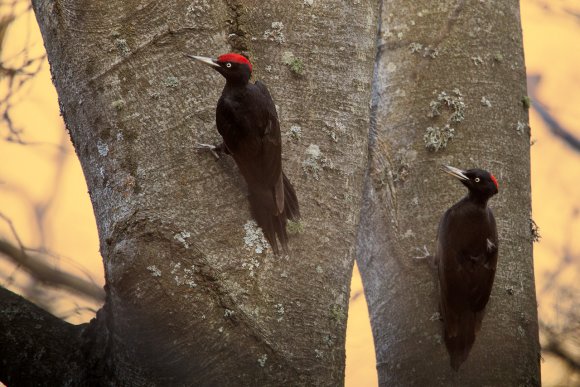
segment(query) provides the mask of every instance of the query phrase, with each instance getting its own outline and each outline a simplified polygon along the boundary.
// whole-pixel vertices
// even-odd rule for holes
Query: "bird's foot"
[[[425,245],[421,248],[415,247],[415,251],[416,249],[421,255],[415,256],[412,258],[416,259],[421,260],[429,258],[431,255],[426,246]]]
[[[436,269],[437,265],[436,261],[435,256],[431,255],[429,251],[425,245],[421,248],[415,248],[419,253],[420,255],[412,257],[415,259],[420,260],[427,260],[427,262],[432,269]]]
[[[219,148],[214,145],[201,143],[196,143],[195,148],[197,149],[208,150],[213,154],[217,161],[218,160],[220,159],[219,153]]]

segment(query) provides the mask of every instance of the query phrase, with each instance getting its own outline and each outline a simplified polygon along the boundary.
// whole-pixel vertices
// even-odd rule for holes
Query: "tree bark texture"
[[[368,302],[375,342],[379,380],[381,386],[429,386],[540,385],[538,332],[530,228],[530,174],[528,113],[521,99],[527,94],[518,0],[489,1],[450,0],[437,2],[392,0],[382,2],[377,64],[374,83],[370,148],[370,165],[365,187],[357,256]],[[457,373],[452,370],[442,338],[442,325],[438,317],[438,293],[436,276],[425,261],[414,258],[426,255],[425,247],[434,255],[437,226],[444,211],[466,194],[466,188],[438,170],[442,163],[465,169],[479,167],[491,171],[499,180],[499,194],[489,201],[498,222],[500,250],[495,282],[483,325],[468,359]],[[445,134],[455,136],[445,143]]]
[[[118,385],[339,385],[343,382],[345,327],[368,140],[369,105],[375,47],[377,4],[372,0],[288,1],[100,1],[36,0],[32,2],[43,35],[62,112],[84,172],[95,213],[105,268],[107,301],[87,330],[86,352],[96,381]],[[196,150],[194,144],[220,142],[215,126],[215,107],[225,80],[220,75],[185,58],[184,53],[213,56],[231,51],[247,53],[254,65],[254,77],[267,83],[277,105],[282,128],[284,169],[297,191],[303,219],[289,243],[292,254],[281,258],[261,249],[264,243],[251,223],[243,181],[229,156],[216,162],[210,154]]]
[[[81,341],[83,326],[76,326],[66,323],[21,297],[1,287],[0,288],[0,380],[9,386],[55,385],[61,385],[63,380],[71,381],[71,385],[77,385],[82,381],[86,380]]]

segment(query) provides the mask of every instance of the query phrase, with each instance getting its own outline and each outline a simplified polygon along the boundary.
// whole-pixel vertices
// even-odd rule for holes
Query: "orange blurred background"
[[[5,121],[0,122],[0,237],[16,243],[8,218],[25,246],[48,249],[47,260],[50,264],[103,285],[103,272],[94,217],[82,171],[59,113],[56,93],[51,81],[46,59],[35,77],[22,76],[26,81],[13,97],[9,113],[15,129],[23,129],[21,134],[12,136],[12,141],[6,141],[9,131]],[[532,141],[533,218],[540,228],[542,239],[535,246],[535,263],[540,319],[556,329],[569,322],[566,316],[579,290],[580,242],[575,236],[580,235],[580,150],[574,150],[558,137],[554,136],[536,110],[531,109]],[[522,0],[521,9],[527,70],[529,75],[542,75],[532,99],[540,104],[567,130],[580,139],[580,4],[579,0],[549,1]],[[358,271],[355,266],[348,323],[346,387],[377,386],[373,343],[366,304]],[[87,322],[100,305],[60,290],[41,288],[24,272],[0,256],[0,284],[32,299],[56,315],[74,323]],[[0,55],[4,68],[19,68],[24,61],[22,51],[26,47],[27,58],[43,57],[44,49],[36,21],[27,2],[22,1],[13,8],[0,2],[0,16],[14,12],[17,17],[7,30]],[[565,364],[557,358],[543,353],[542,380],[545,387],[579,384],[578,374],[571,378]],[[10,87],[4,74],[0,80],[0,114],[4,114],[5,98]],[[13,141],[18,138],[27,144],[23,145]]]

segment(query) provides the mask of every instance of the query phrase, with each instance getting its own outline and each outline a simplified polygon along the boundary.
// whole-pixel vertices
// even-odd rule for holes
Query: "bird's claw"
[[[431,255],[426,246],[424,245],[422,249],[417,247],[414,249],[420,252],[418,253],[425,254],[423,255],[415,256],[412,258],[420,260],[429,258]]]
[[[213,154],[216,159],[220,159],[220,157],[217,151],[219,149],[214,145],[202,143],[196,143],[195,148],[198,149],[208,150]]]
[[[420,248],[415,248],[415,250],[419,251],[422,255],[417,256],[413,257],[414,259],[421,260],[427,260],[428,265],[433,269],[437,269],[437,261],[435,256],[431,255],[429,251],[425,245],[424,245],[422,249]]]
[[[196,149],[207,149],[214,150],[218,148],[215,145],[202,143],[196,143],[195,146]]]

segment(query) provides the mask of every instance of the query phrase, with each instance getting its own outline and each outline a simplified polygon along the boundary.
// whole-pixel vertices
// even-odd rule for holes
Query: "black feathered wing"
[[[295,191],[291,183],[282,170],[280,158],[279,170],[280,172],[279,178],[276,184],[275,191],[279,211],[284,213],[286,218],[293,220],[298,220],[300,216],[299,206]],[[267,108],[269,116],[275,122],[276,126],[277,139],[281,142],[280,128],[276,108],[272,98],[265,84],[256,80],[255,85],[269,102]],[[284,198],[281,201],[280,198]]]
[[[250,204],[252,215],[262,229],[274,252],[278,254],[277,236],[285,250],[287,250],[286,215],[285,208],[294,201],[295,213],[299,214],[296,196],[292,187],[282,172],[281,157],[281,136],[279,123],[274,103],[265,85],[259,81],[255,84],[247,86],[243,91],[229,95],[225,91],[220,99],[216,113],[216,122],[218,129],[224,140],[225,145],[233,157],[248,186]],[[286,200],[286,196],[290,196],[290,204]]]
[[[456,370],[466,360],[475,340],[475,337],[481,326],[485,307],[489,299],[495,275],[498,251],[497,247],[498,243],[494,217],[490,209],[485,209],[487,215],[479,222],[476,215],[458,211],[455,205],[445,213],[440,223],[437,240],[437,257],[440,295],[440,310],[443,318],[445,343],[450,355],[452,368]],[[464,219],[471,216],[476,219]]]

